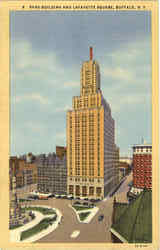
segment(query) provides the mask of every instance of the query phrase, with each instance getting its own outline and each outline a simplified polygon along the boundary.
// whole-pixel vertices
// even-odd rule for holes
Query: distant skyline
[[[149,11],[143,12],[131,11],[127,12],[114,12],[110,11],[102,12],[51,12],[44,11],[28,12],[18,12],[12,11],[10,15],[11,59],[11,83],[10,91],[11,95],[10,128],[11,136],[10,155],[21,155],[30,152],[36,154],[54,152],[56,145],[66,146],[66,114],[67,110],[72,108],[72,97],[80,94],[80,71],[82,62],[89,59],[89,47],[93,46],[93,57],[100,64],[101,80],[101,88],[104,96],[111,108],[113,117],[115,121],[116,137],[116,143],[120,148],[120,156],[132,155],[131,145],[141,143],[142,136],[149,144],[152,140],[152,108],[151,104],[152,94],[151,61],[151,15]]]

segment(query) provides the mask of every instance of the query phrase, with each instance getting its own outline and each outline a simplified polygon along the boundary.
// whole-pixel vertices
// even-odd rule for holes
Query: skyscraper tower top
[[[81,96],[87,95],[94,94],[98,93],[100,90],[100,75],[99,64],[94,60],[93,59],[93,49],[94,48],[90,47],[90,59],[89,61],[85,61],[82,65],[81,72]]]

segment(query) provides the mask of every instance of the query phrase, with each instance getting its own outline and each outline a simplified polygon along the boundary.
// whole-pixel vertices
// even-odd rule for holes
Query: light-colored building
[[[130,157],[126,157],[128,156],[124,157],[126,156],[122,157],[120,157],[120,162],[124,162],[130,165],[132,164],[132,158]]]
[[[92,48],[90,48],[90,60],[83,63],[81,70],[81,85],[80,96],[73,97],[72,110],[67,111],[67,169],[68,173],[67,188],[67,192],[75,197],[99,198],[101,199],[113,189],[117,180],[117,176],[115,176],[115,160],[116,156],[115,137],[115,129],[114,120],[111,114],[111,108],[104,98],[100,86],[100,72],[99,65],[93,58]]]

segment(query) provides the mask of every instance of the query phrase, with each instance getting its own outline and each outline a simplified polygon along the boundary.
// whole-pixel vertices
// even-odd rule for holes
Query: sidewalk
[[[86,209],[78,211],[73,207],[69,204],[68,206],[72,208],[76,214],[77,218],[80,223],[90,223],[90,222],[97,212],[98,212],[99,208],[97,207],[92,208],[88,209]],[[79,217],[79,214],[84,212],[84,213],[89,212],[90,212],[90,213],[85,220],[81,221]]]
[[[35,215],[35,219],[34,219],[30,222],[21,227],[16,229],[10,230],[10,241],[13,242],[32,242],[36,241],[45,236],[56,229],[57,228],[62,216],[61,212],[57,209],[47,206],[43,206],[37,205],[38,208],[39,207],[43,207],[52,209],[56,212],[57,216],[57,218],[55,222],[46,229],[33,236],[26,239],[27,240],[20,241],[20,236],[22,232],[28,229],[33,227],[39,223],[42,219],[47,218],[54,217],[54,214],[50,215],[44,215],[41,213],[36,211],[32,211]],[[35,206],[32,207],[35,207],[36,205]]]

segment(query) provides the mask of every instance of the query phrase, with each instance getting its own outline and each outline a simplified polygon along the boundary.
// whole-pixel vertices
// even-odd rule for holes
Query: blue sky
[[[151,94],[152,90],[151,73],[151,19],[150,12],[136,12],[132,11],[126,12],[54,12],[39,11],[35,12],[11,12],[10,32],[11,40],[11,79],[10,83],[11,103],[10,121],[11,139],[10,151],[11,155],[19,155],[31,152],[36,154],[54,152],[56,145],[66,145],[66,111],[72,107],[72,97],[80,94],[80,69],[83,61],[89,60],[89,46],[93,46],[94,59],[99,62],[101,74],[101,88],[104,96],[111,107],[112,115],[115,120],[116,134],[116,143],[120,148],[120,154],[124,156],[132,153],[132,145],[141,142],[142,136],[147,142],[151,142],[152,120]]]

